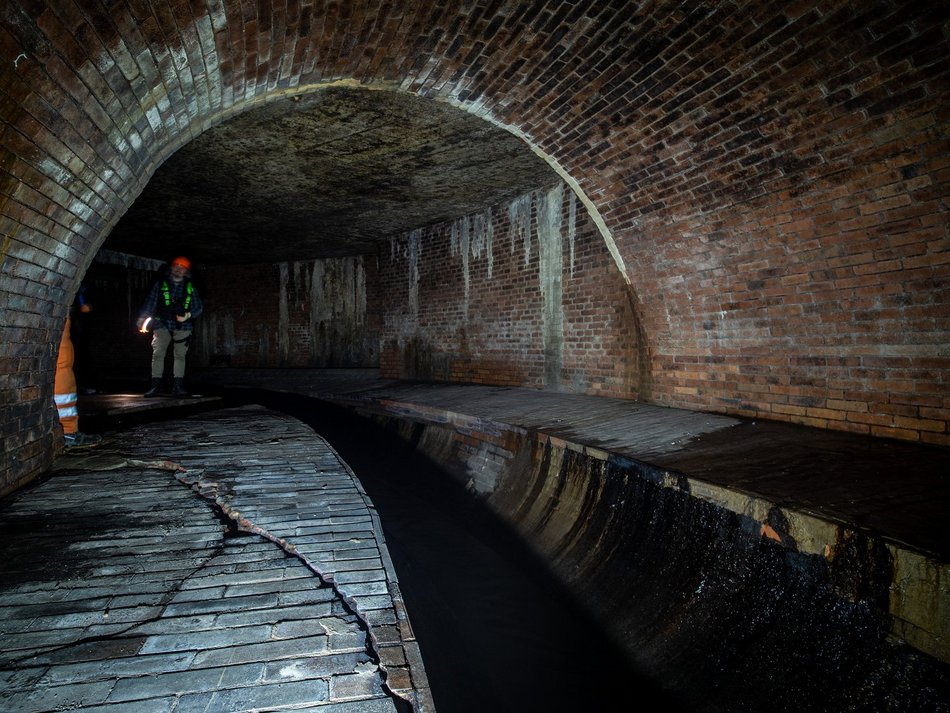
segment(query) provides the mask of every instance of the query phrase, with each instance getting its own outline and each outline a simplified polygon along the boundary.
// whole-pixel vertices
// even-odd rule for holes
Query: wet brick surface
[[[261,409],[234,409],[163,425],[144,426],[120,435],[88,455],[65,456],[50,477],[0,503],[1,555],[5,563],[0,579],[0,709],[27,713],[53,710],[159,712],[282,710],[365,711],[433,710],[422,665],[371,503],[347,467],[324,441],[296,420]]]

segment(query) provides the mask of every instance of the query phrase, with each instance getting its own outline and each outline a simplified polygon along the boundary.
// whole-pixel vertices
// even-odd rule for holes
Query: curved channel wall
[[[917,566],[913,555],[844,527],[815,538],[815,531],[835,526],[765,506],[757,515],[754,501],[728,503],[729,494],[704,491],[702,483],[632,460],[512,426],[458,416],[418,420],[359,405],[355,410],[408,442],[455,477],[525,538],[579,601],[621,645],[635,666],[663,683],[687,710],[854,711],[950,711],[950,667],[941,633],[932,629],[940,601],[923,602],[911,584],[895,585]],[[833,547],[818,543],[830,534]]]

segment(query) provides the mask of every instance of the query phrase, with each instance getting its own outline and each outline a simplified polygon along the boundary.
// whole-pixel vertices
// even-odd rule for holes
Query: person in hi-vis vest
[[[141,310],[137,324],[139,331],[153,330],[152,342],[151,381],[146,397],[161,396],[163,384],[165,356],[169,346],[173,344],[173,383],[171,394],[177,396],[187,396],[189,392],[184,387],[187,351],[192,337],[194,320],[202,314],[203,306],[198,291],[191,279],[191,262],[185,257],[176,257],[170,264],[165,274],[153,284]]]

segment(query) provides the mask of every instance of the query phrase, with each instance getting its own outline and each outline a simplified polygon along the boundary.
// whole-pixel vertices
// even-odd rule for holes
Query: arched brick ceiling
[[[332,87],[266,104],[216,126],[179,149],[159,169],[104,243],[107,249],[164,260],[172,252],[185,252],[205,265],[303,260],[374,252],[382,241],[410,230],[475,212],[560,180],[554,171],[520,139],[476,116],[449,105],[403,93],[341,87]]]
[[[624,273],[648,358],[643,378],[655,403],[757,416],[947,445],[950,441],[950,258],[948,158],[950,154],[950,21],[944,4],[899,0],[819,0],[789,4],[765,0],[718,0],[592,3],[492,0],[438,3],[235,0],[56,0],[7,0],[0,4],[0,306],[0,399],[5,440],[4,480],[10,482],[49,461],[53,350],[79,282],[98,249],[169,157],[223,122],[295,94],[345,81],[457,106],[522,138],[566,179],[595,218],[614,260],[601,267]],[[382,180],[374,196],[393,196],[393,185]]]

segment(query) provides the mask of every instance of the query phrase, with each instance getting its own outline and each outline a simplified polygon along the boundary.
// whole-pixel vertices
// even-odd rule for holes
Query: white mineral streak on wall
[[[343,305],[343,313],[346,324],[355,327],[364,324],[366,319],[366,285],[365,268],[362,256],[341,259],[344,278],[342,287]]]
[[[418,297],[420,276],[419,271],[420,243],[421,229],[414,229],[408,233],[408,260],[409,274],[408,299],[410,318],[414,323],[418,324],[419,314],[419,304]]]
[[[285,364],[289,357],[290,340],[289,329],[290,325],[288,299],[289,267],[287,263],[279,263],[279,308],[278,331],[277,339],[278,341],[278,356],[279,364]]]
[[[543,304],[542,325],[545,361],[545,385],[555,388],[559,386],[563,360],[563,309],[562,305],[564,260],[562,207],[564,200],[565,183],[560,183],[546,192],[532,192],[517,198],[508,205],[510,247],[512,255],[519,240],[524,249],[526,265],[530,262],[532,237],[531,224],[533,201],[537,200],[537,236],[539,247],[539,283]],[[447,227],[450,256],[460,256],[464,291],[462,310],[463,320],[468,320],[471,283],[472,259],[486,258],[487,278],[493,277],[494,228],[490,209],[478,214],[456,218]],[[390,260],[394,263],[401,258],[407,259],[407,312],[401,315],[389,314],[385,319],[388,328],[398,335],[400,344],[417,332],[419,321],[419,295],[421,244],[424,229],[413,229],[404,240],[390,238]],[[577,196],[571,191],[568,211],[569,225],[570,269],[574,268],[577,210]],[[314,272],[314,285],[321,281]],[[320,300],[313,296],[314,305]]]
[[[472,215],[469,220],[471,228],[470,247],[472,257],[480,257],[485,248],[485,235],[484,226],[479,224],[484,218],[483,214]]]
[[[516,199],[508,207],[509,221],[510,253],[514,253],[516,241],[520,237],[524,246],[525,260],[526,266],[530,261],[530,243],[531,239],[530,230],[532,199],[532,194],[528,193]]]
[[[467,319],[468,313],[470,279],[468,267],[468,227],[465,221],[468,219],[458,218],[451,223],[449,234],[450,240],[450,252],[453,257],[461,253],[462,261],[462,274],[464,287],[463,310],[463,319]]]
[[[394,333],[398,335],[398,342],[402,346],[406,340],[415,334],[418,323],[418,292],[419,270],[418,260],[420,255],[418,242],[422,234],[422,229],[416,229],[417,239],[414,257],[410,257],[409,236],[404,244],[400,238],[390,238],[391,256],[391,263],[395,264],[398,258],[406,257],[409,267],[409,292],[410,314],[391,312],[385,315],[384,320],[387,327]],[[414,299],[415,311],[413,314],[411,305]]]
[[[215,362],[215,358],[230,357],[237,353],[237,345],[234,326],[234,316],[228,311],[204,312],[203,317],[196,322],[196,346],[200,361],[204,365],[222,365]]]
[[[464,86],[461,82],[449,91],[448,103],[480,117],[524,141],[530,150],[546,162],[561,178],[587,209],[588,215],[597,227],[625,282],[630,285],[631,280],[613,236],[592,200],[586,194],[577,181],[558,162],[555,158],[549,155],[533,142],[532,137],[516,127],[505,124],[496,118],[495,112],[505,113],[510,101],[504,99],[499,102],[493,102],[491,106],[486,106],[482,97],[473,102],[460,100]],[[526,250],[526,261],[530,258]],[[406,82],[402,88],[407,88]]]
[[[106,249],[102,249],[95,255],[94,262],[103,264],[118,265],[127,268],[131,271],[143,273],[152,273],[160,271],[165,265],[164,261],[149,258],[141,257]],[[151,279],[148,275],[146,281]]]
[[[329,320],[330,316],[327,303],[324,298],[325,282],[325,262],[321,260],[315,260],[312,266],[309,295],[310,299],[309,312],[309,324],[311,360],[315,360],[317,354],[321,346],[319,342],[320,324]]]
[[[491,212],[489,208],[485,212],[470,216],[465,216],[454,219],[450,227],[450,249],[452,256],[461,254],[464,291],[463,316],[467,320],[469,305],[469,299],[471,283],[471,263],[470,258],[481,259],[484,253],[487,261],[487,277],[491,279],[493,272],[493,241],[494,231],[491,219]]]
[[[459,234],[459,248],[461,252],[464,289],[463,318],[467,322],[469,310],[470,278],[469,258],[470,252],[470,218],[466,216],[457,221],[460,225]]]
[[[301,311],[305,309],[305,296],[309,290],[307,283],[308,276],[305,269],[302,273],[303,264],[299,262],[293,262],[293,290],[296,297],[296,302],[295,307],[297,311]]]
[[[312,266],[312,271],[310,295],[310,316],[311,334],[313,339],[312,344],[316,344],[316,335],[315,328],[321,323],[330,321],[332,317],[331,305],[326,298],[326,260],[315,260]]]
[[[542,326],[545,362],[544,367],[545,386],[556,389],[559,385],[563,359],[563,320],[562,297],[563,250],[561,209],[563,201],[564,185],[560,183],[548,191],[539,195],[537,228],[539,248],[539,275],[542,300]]]
[[[358,334],[360,328],[366,321],[367,305],[365,264],[362,256],[317,260],[313,261],[309,289],[309,324],[312,358],[323,357],[345,345],[319,342],[321,338],[338,341]]]
[[[363,256],[358,256],[350,259],[354,263],[355,275],[354,288],[356,297],[355,301],[356,315],[355,323],[362,325],[366,322],[367,308],[366,271]]]
[[[322,260],[315,261],[311,293],[311,317],[316,323],[334,321],[350,327],[362,325],[366,320],[366,280],[363,256],[354,257]]]
[[[486,252],[487,264],[487,276],[489,280],[493,275],[493,245],[494,229],[492,221],[491,210],[489,209],[482,213],[478,214],[473,217],[473,223],[474,237],[472,243],[474,257],[480,257],[483,250]]]
[[[568,234],[569,248],[569,260],[570,274],[573,278],[574,271],[575,259],[576,226],[577,196],[572,190],[569,194]]]

